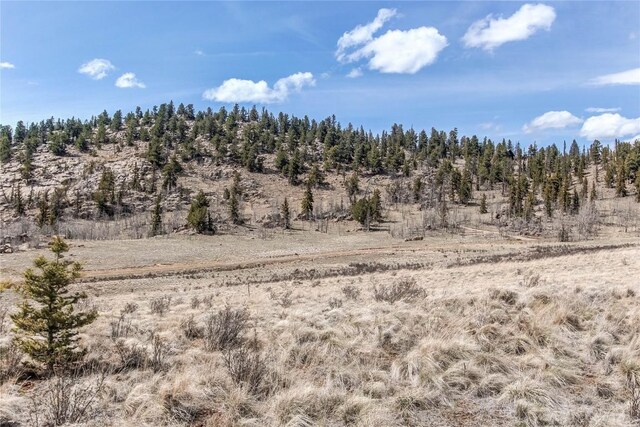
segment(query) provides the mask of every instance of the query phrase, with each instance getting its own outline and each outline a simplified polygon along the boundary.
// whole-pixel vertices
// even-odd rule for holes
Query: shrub
[[[181,321],[180,327],[185,337],[189,339],[196,339],[204,337],[204,329],[195,322],[193,314],[187,318]]]
[[[411,278],[406,278],[400,280],[394,284],[388,286],[382,285],[378,287],[374,285],[373,290],[374,299],[377,301],[383,301],[391,303],[394,303],[401,300],[406,301],[410,301],[419,298],[423,298],[426,294],[423,288],[417,285],[415,279]]]
[[[57,376],[46,383],[42,389],[35,390],[31,396],[31,406],[29,410],[30,425],[37,426],[56,426],[85,423],[95,417],[97,410],[96,406],[103,387],[104,375],[100,375],[91,383],[82,383],[79,376],[69,374]]]
[[[225,354],[224,361],[225,365],[230,376],[236,384],[244,386],[249,393],[254,394],[259,394],[267,369],[265,361],[260,356],[260,354],[245,347],[234,350],[230,350]]]
[[[331,297],[328,302],[330,308],[333,309],[338,308],[342,306],[343,302],[341,299],[333,297]]]
[[[119,357],[121,363],[120,370],[135,369],[142,369],[146,367],[148,362],[148,356],[146,350],[138,344],[132,344],[128,345],[122,340],[118,340],[115,345],[115,350]]]
[[[209,351],[216,350],[224,350],[236,347],[241,343],[243,334],[248,326],[249,316],[246,309],[233,309],[229,306],[215,314],[211,314],[207,319],[204,333],[205,349]]]
[[[171,301],[171,297],[167,296],[155,298],[150,301],[150,309],[152,314],[157,314],[162,317],[169,309]]]
[[[344,295],[347,299],[353,300],[357,300],[359,298],[361,291],[357,288],[351,285],[347,285],[341,288]]]

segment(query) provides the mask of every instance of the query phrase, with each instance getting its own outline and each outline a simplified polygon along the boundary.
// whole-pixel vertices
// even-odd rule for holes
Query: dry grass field
[[[388,233],[345,233],[283,232],[262,240],[254,235],[183,236],[121,241],[71,241],[70,259],[84,261],[85,273],[75,286],[89,293],[88,304],[98,309],[99,319],[81,334],[88,353],[82,371],[71,377],[33,381],[18,363],[20,356],[11,347],[10,314],[19,298],[11,289],[0,293],[2,324],[1,353],[0,425],[50,425],[60,420],[82,425],[259,426],[407,426],[634,426],[640,418],[640,249],[637,233],[605,233],[597,240],[569,243],[507,237],[467,230],[465,234],[434,234],[414,242],[391,238]],[[1,268],[5,284],[19,281],[20,274],[43,249],[3,255]]]

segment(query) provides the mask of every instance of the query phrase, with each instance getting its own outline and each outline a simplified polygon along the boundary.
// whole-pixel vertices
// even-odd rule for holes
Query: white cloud
[[[607,113],[616,112],[621,110],[622,109],[618,107],[614,108],[602,108],[594,107],[590,107],[585,109],[586,112],[593,113]]]
[[[194,52],[195,55],[200,56],[205,56],[205,55],[204,51],[200,50],[201,49],[196,49]]]
[[[413,74],[435,61],[439,52],[448,45],[446,37],[440,34],[436,28],[430,27],[420,27],[407,30],[390,30],[378,37],[374,38],[374,33],[380,29],[386,21],[396,14],[396,10],[380,9],[375,20],[363,26],[358,26],[353,30],[345,33],[338,41],[338,48],[335,54],[339,61],[345,63],[357,62],[363,59],[369,59],[367,68],[385,73],[400,73]],[[355,48],[348,53],[347,48]]]
[[[304,86],[315,86],[315,80],[312,73],[308,72],[299,72],[284,78],[279,79],[271,89],[266,81],[262,80],[257,82],[233,78],[224,81],[219,87],[206,90],[203,94],[203,99],[221,102],[239,102],[272,103],[283,102],[287,100],[290,93],[301,91]]]
[[[0,69],[14,69],[15,67],[15,65],[9,62],[0,62]]]
[[[580,135],[588,139],[609,138],[622,138],[626,136],[640,133],[640,118],[629,119],[617,114],[606,113],[598,116],[589,117],[584,123],[580,132]]]
[[[598,86],[609,85],[640,85],[640,68],[635,68],[627,71],[616,73],[600,76],[590,80],[589,84]]]
[[[364,44],[372,40],[373,34],[381,28],[384,24],[387,21],[396,15],[396,10],[383,8],[378,11],[376,18],[371,22],[364,25],[358,25],[352,30],[344,33],[337,42],[338,48],[336,52],[336,56],[339,61],[343,61],[345,57],[345,52],[348,48]]]
[[[567,111],[549,111],[535,118],[530,123],[523,125],[523,132],[530,133],[537,130],[552,129],[560,129],[579,124],[583,122],[583,120],[573,115]]]
[[[499,46],[505,43],[513,41],[525,40],[535,33],[540,29],[549,30],[556,17],[555,11],[553,7],[542,4],[525,4],[516,12],[511,16],[507,18],[494,18],[490,15],[483,19],[474,22],[468,29],[462,39],[466,47],[475,47],[490,51]]]
[[[448,45],[446,37],[440,34],[436,28],[430,27],[421,27],[405,31],[397,30],[391,30],[374,40],[352,55],[355,60],[364,57],[370,57],[368,65],[370,69],[386,73],[403,73],[414,74],[425,66],[431,64],[436,60],[438,53]]]
[[[107,76],[108,72],[109,72],[115,68],[109,60],[103,59],[94,59],[82,65],[78,70],[79,73],[85,74],[96,80],[99,80]]]
[[[357,78],[362,76],[363,74],[363,73],[360,67],[359,67],[351,70],[346,76],[348,78]]]
[[[116,80],[115,85],[120,88],[145,88],[146,86],[145,84],[137,79],[135,73],[127,72],[122,75]]]

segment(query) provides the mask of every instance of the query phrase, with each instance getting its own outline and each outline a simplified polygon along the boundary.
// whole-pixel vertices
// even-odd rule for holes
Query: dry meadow
[[[504,237],[494,233],[435,233],[415,242],[395,239],[386,233],[323,233],[296,230],[270,235],[180,236],[118,241],[71,241],[70,259],[83,261],[85,272],[77,286],[89,294],[88,304],[98,309],[99,319],[81,334],[88,352],[83,367],[73,375],[49,380],[33,378],[19,363],[21,356],[12,349],[9,314],[19,299],[11,289],[0,294],[2,313],[0,416],[1,425],[51,425],[60,421],[85,425],[252,426],[274,425],[291,426],[478,426],[634,426],[640,416],[640,247],[634,233],[614,233],[591,241],[568,243]],[[19,281],[20,273],[43,248],[2,256],[4,286]]]

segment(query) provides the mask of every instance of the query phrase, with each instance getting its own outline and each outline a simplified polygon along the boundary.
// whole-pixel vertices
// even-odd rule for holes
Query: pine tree
[[[553,190],[552,186],[551,181],[547,181],[544,187],[544,199],[545,213],[548,218],[552,218],[553,214],[553,201],[554,199],[553,194]]]
[[[590,194],[590,201],[593,202],[597,199],[596,184],[595,179],[592,183]]]
[[[165,165],[162,171],[163,176],[164,176],[163,180],[162,185],[163,190],[170,191],[177,186],[178,175],[182,172],[182,167],[174,155],[169,162]]]
[[[356,197],[360,190],[359,187],[359,182],[358,175],[354,172],[346,182],[346,186],[347,194],[351,203],[355,203]]]
[[[353,219],[357,221],[364,227],[369,228],[372,217],[371,206],[370,201],[365,197],[358,200],[353,203],[351,208],[352,214]]]
[[[40,271],[40,275],[32,269],[27,269],[24,274],[25,282],[19,289],[24,299],[19,307],[19,311],[11,316],[15,326],[16,342],[19,348],[35,361],[45,366],[50,374],[58,366],[65,367],[70,363],[80,360],[85,352],[78,349],[78,336],[79,329],[93,322],[97,316],[96,310],[81,313],[75,312],[75,304],[86,298],[86,294],[77,292],[71,294],[68,288],[79,275],[81,270],[80,264],[61,260],[63,253],[68,251],[69,247],[60,237],[54,237],[49,247],[55,255],[53,262],[40,255],[34,261],[34,266]]]
[[[41,228],[48,223],[49,213],[50,208],[49,204],[48,195],[48,190],[45,190],[43,195],[40,196],[38,203],[38,213],[36,217],[36,224]]]
[[[571,202],[571,214],[575,215],[579,212],[580,206],[580,201],[578,193],[576,189],[574,189]]]
[[[286,196],[283,203],[281,206],[281,212],[283,227],[285,229],[289,229],[290,227],[291,214],[289,204],[287,199]]]
[[[589,186],[588,185],[588,181],[586,177],[584,177],[582,182],[581,197],[584,200],[586,200]]]
[[[307,220],[311,219],[313,211],[313,205],[314,201],[311,186],[307,184],[301,205],[301,209],[303,214]]]
[[[627,197],[626,182],[626,177],[624,163],[620,162],[617,168],[616,175],[616,196],[621,197]]]
[[[157,235],[162,234],[162,214],[161,197],[159,194],[156,199],[155,205],[152,214],[150,236],[152,237]]]
[[[11,157],[11,141],[10,141],[8,136],[3,134],[0,138],[0,161],[1,163],[5,163],[9,161]]]
[[[636,177],[635,181],[636,197],[636,201],[640,203],[640,171],[638,171]]]
[[[488,212],[487,205],[487,201],[486,194],[483,194],[481,198],[480,205],[480,212],[481,214],[485,214]]]
[[[15,193],[13,199],[14,206],[15,208],[16,214],[20,216],[24,215],[26,210],[24,202],[22,196],[21,186],[18,182],[18,185]]]
[[[187,222],[191,228],[193,228],[197,233],[204,234],[212,234],[216,231],[208,208],[210,203],[201,189],[193,200],[188,213]]]
[[[381,197],[380,190],[376,188],[374,191],[372,196],[370,200],[370,206],[372,218],[371,219],[375,221],[381,221],[382,217],[382,210]]]
[[[535,198],[534,194],[531,190],[528,194],[524,204],[523,213],[523,215],[526,221],[530,221],[533,217],[534,214]]]
[[[232,191],[230,192],[229,205],[229,216],[232,223],[238,225],[242,223],[239,211],[239,196],[237,190],[236,192],[232,187]]]

